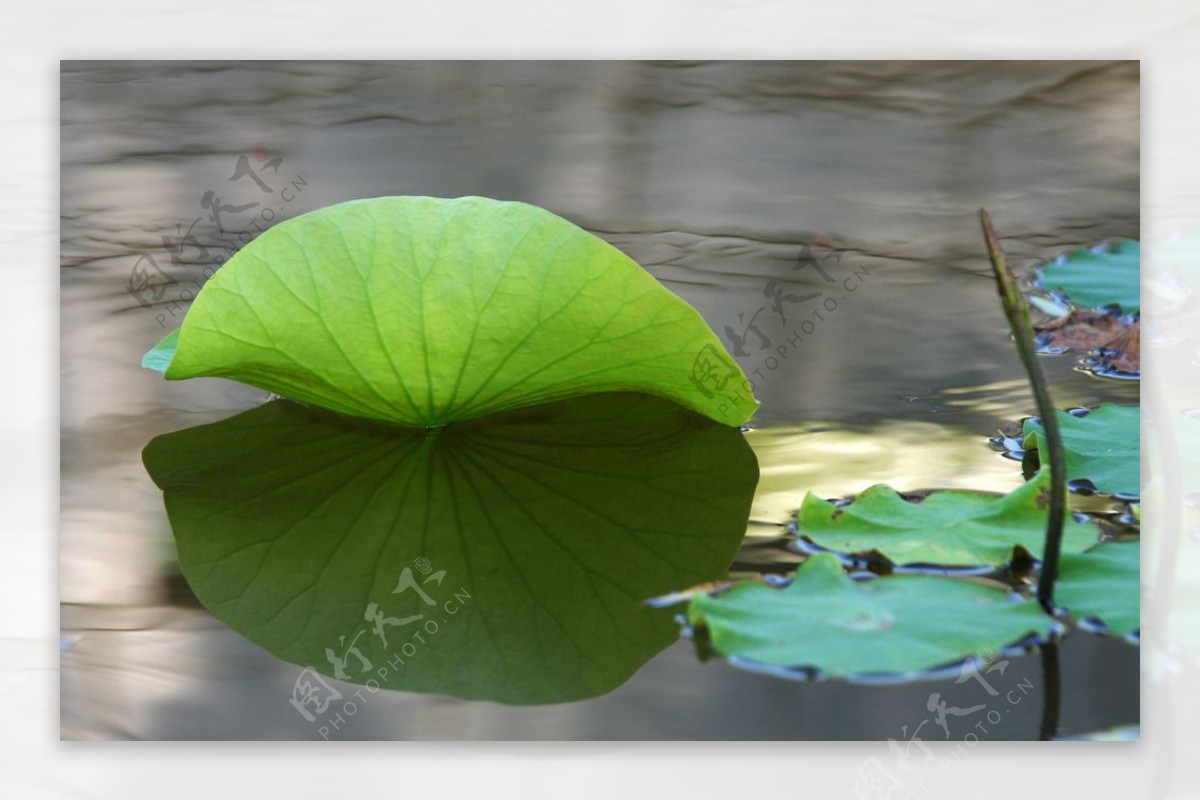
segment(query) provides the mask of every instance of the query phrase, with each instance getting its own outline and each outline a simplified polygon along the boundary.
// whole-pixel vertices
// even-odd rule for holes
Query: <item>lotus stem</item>
[[[1057,734],[1061,709],[1061,669],[1057,642],[1051,640],[1040,645],[1043,689],[1043,708],[1039,731],[1039,740],[1046,741],[1053,740]]]
[[[980,220],[989,255],[998,284],[999,295],[1015,342],[1018,354],[1032,388],[1045,436],[1046,450],[1049,457],[1050,488],[1049,511],[1037,592],[1038,601],[1049,614],[1054,612],[1053,594],[1058,572],[1066,507],[1067,484],[1064,447],[1056,413],[1034,343],[1029,307],[1008,264],[990,217],[985,209],[980,209]]]

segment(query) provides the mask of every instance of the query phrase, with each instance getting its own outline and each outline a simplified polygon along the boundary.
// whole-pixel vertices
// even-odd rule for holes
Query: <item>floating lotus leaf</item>
[[[1112,244],[1090,249],[1078,248],[1040,269],[1039,282],[1046,290],[1062,290],[1075,305],[1086,307],[1098,307],[1114,304],[1119,305],[1126,314],[1140,310],[1140,243],[1133,240],[1122,240]]]
[[[929,564],[960,567],[1000,565],[1009,561],[1017,544],[1036,556],[1043,551],[1048,510],[1049,472],[1043,470],[1025,484],[1004,496],[966,490],[937,490],[918,502],[906,500],[885,484],[870,487],[848,504],[838,505],[809,493],[804,499],[796,517],[796,531],[822,548],[846,554],[877,550],[896,564]],[[1094,525],[1067,518],[1064,530],[1064,552],[1079,552],[1096,543],[1099,533]]]
[[[1140,490],[1140,407],[1104,403],[1085,415],[1077,416],[1060,411],[1056,412],[1063,439],[1069,481],[1087,480],[1101,493],[1138,497]],[[1041,424],[1030,418],[1024,425],[1024,446],[1027,452],[1040,449],[1044,444],[1044,433]],[[1048,457],[1043,454],[1040,458],[1044,465]]]
[[[1062,558],[1055,594],[1055,604],[1065,608],[1074,620],[1096,619],[1103,623],[1106,629],[1116,635],[1125,636],[1140,630],[1140,543],[1136,541],[1107,542],[1083,554],[1067,555]]]
[[[814,669],[833,677],[921,672],[974,656],[984,649],[994,653],[1031,635],[1045,636],[1055,625],[1034,599],[1016,600],[1012,594],[971,580],[930,576],[896,575],[858,582],[848,577],[835,556],[817,553],[802,563],[791,583],[782,589],[757,581],[744,581],[723,592],[695,594],[690,601],[689,618],[693,625],[704,627],[717,653],[777,667]]]
[[[172,379],[212,376],[232,378],[302,402],[346,414],[405,425],[434,426],[588,394],[629,391],[663,397],[730,426],[746,422],[757,408],[748,381],[699,314],[618,249],[562,218],[532,205],[479,198],[386,197],[339,204],[275,225],[244,248],[204,285],[180,327],[148,354],[142,363]]]

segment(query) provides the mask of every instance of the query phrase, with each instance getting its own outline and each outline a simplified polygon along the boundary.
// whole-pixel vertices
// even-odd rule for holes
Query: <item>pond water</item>
[[[1068,247],[1139,234],[1139,73],[1134,63],[721,63],[66,63],[61,77],[61,465],[62,737],[70,739],[907,739],[930,717],[931,692],[964,709],[988,700],[979,683],[944,680],[885,686],[787,681],[698,657],[686,637],[666,646],[616,689],[588,700],[527,706],[389,690],[364,695],[351,718],[324,734],[289,703],[300,669],[273,656],[205,611],[182,576],[161,495],[141,462],[151,438],[260,407],[265,393],[216,378],[170,383],[138,365],[142,354],[177,324],[218,254],[278,220],[352,198],[388,195],[485,196],[526,201],[563,215],[622,249],[699,310],[752,378],[762,408],[747,438],[761,470],[735,572],[785,572],[801,558],[784,546],[784,524],[807,492],[842,498],[881,482],[903,490],[955,487],[1007,492],[1022,483],[1020,468],[988,447],[987,438],[1035,411],[994,290],[975,214],[987,206],[1015,266],[1024,271]],[[1138,723],[1138,650],[1122,641],[1076,632],[1062,642],[1056,734],[1079,735]],[[994,684],[1002,696],[983,717],[962,715],[920,730],[925,739],[1035,739],[1045,734],[1047,687],[1038,653],[1015,657]],[[1138,384],[1087,376],[1069,355],[1043,359],[1059,408],[1138,400]],[[825,270],[792,268],[806,252]],[[348,698],[361,688],[330,680]]]

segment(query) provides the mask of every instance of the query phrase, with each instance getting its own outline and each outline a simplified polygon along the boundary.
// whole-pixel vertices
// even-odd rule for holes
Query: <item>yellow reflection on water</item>
[[[809,491],[823,497],[843,497],[861,492],[873,484],[885,483],[902,492],[935,488],[973,489],[1000,492],[1011,491],[1023,482],[1019,463],[1004,458],[987,447],[985,432],[967,431],[945,425],[913,421],[887,421],[871,427],[850,428],[826,423],[752,430],[746,435],[758,458],[761,476],[751,512],[753,522],[784,523]]]

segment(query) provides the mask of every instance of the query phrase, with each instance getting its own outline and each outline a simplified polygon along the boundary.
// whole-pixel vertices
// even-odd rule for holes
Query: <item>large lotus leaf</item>
[[[233,378],[299,401],[351,415],[407,425],[438,425],[587,394],[632,391],[664,397],[731,426],[748,421],[756,407],[747,379],[697,312],[616,248],[556,215],[531,205],[480,198],[388,197],[343,203],[297,217],[271,228],[238,253],[202,288],[179,330],[149,353],[143,363],[175,380],[207,375]]]
[[[994,652],[1032,635],[1045,636],[1054,624],[1033,599],[1015,600],[1010,593],[964,579],[928,576],[898,575],[857,582],[847,576],[835,556],[817,553],[802,564],[791,583],[781,589],[756,581],[745,581],[721,593],[693,595],[688,614],[692,625],[704,627],[716,652],[778,667],[815,669],[831,677],[927,671],[974,655],[983,648]]]
[[[1122,240],[1109,246],[1090,249],[1079,248],[1049,264],[1040,270],[1040,284],[1047,290],[1062,290],[1076,306],[1099,307],[1117,303],[1126,314],[1140,310],[1140,244],[1134,240]]]
[[[907,501],[887,485],[873,485],[849,503],[841,506],[808,493],[796,515],[796,531],[820,547],[843,553],[856,553],[878,550],[896,564],[932,564],[948,566],[1000,565],[1010,560],[1014,546],[1019,545],[1035,555],[1042,553],[1045,537],[1049,491],[1048,471],[1041,471],[1025,484],[1004,496],[965,490],[937,490],[918,502]],[[1099,533],[1094,525],[1066,518],[1063,545],[1064,552],[1080,552],[1096,542]]]
[[[1111,494],[1116,493],[1136,497],[1140,494],[1140,407],[1104,403],[1085,415],[1077,416],[1056,410],[1065,450],[1068,480],[1088,480],[1100,493]],[[1027,452],[1045,445],[1042,425],[1030,418],[1024,425],[1024,446]],[[1041,454],[1041,463],[1046,463],[1047,455]]]
[[[648,608],[645,599],[724,575],[743,535],[757,476],[756,461],[740,430],[715,423],[666,401],[644,396],[602,394],[427,431],[346,419],[279,400],[227,420],[158,437],[144,449],[144,463],[163,492],[183,573],[200,602],[218,618],[280,658],[351,682],[517,704],[563,702],[601,694],[619,685],[679,635],[669,610]],[[298,687],[320,688],[310,672]]]
[[[1078,620],[1098,619],[1111,633],[1124,636],[1140,630],[1140,543],[1135,541],[1105,543],[1083,554],[1065,555],[1062,559],[1055,591],[1055,604],[1066,609],[1071,618]]]

